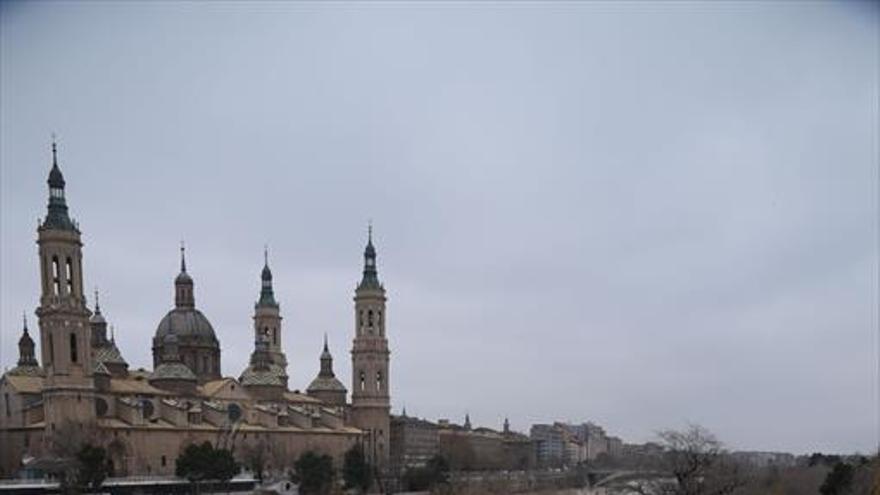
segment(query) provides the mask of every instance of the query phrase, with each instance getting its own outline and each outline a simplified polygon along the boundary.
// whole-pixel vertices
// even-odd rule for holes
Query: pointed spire
[[[470,430],[472,427],[471,422],[469,417],[469,413],[466,413],[464,425],[463,425],[466,430]]]
[[[49,187],[49,193],[48,213],[41,227],[62,230],[76,230],[76,227],[69,217],[64,193],[65,181],[58,165],[57,156],[57,145],[53,134],[51,150],[52,150],[52,166],[48,178],[47,183]]]
[[[323,351],[320,358],[321,365],[320,368],[319,377],[334,377],[335,375],[332,368],[332,356],[329,350],[328,342],[327,338],[327,334],[325,332],[324,339],[324,344]]]
[[[190,308],[194,307],[194,285],[193,280],[186,271],[185,252],[185,245],[181,240],[180,249],[180,272],[175,279],[175,305],[179,308]]]
[[[26,313],[23,312],[23,331],[18,343],[19,349],[19,355],[18,366],[37,366],[38,364],[35,355],[35,344],[28,332]]]
[[[278,304],[274,296],[274,292],[272,284],[272,274],[268,264],[268,245],[264,245],[264,266],[261,273],[261,289],[260,298],[256,305],[261,306],[277,307]]]
[[[402,409],[402,416],[405,417],[407,416],[406,408],[405,404]]]
[[[96,314],[100,314],[99,296],[99,292],[97,286],[94,291],[95,297],[95,308],[94,313]]]
[[[357,289],[365,288],[376,289],[380,289],[381,285],[378,279],[376,263],[376,251],[372,241],[372,220],[368,224],[368,241],[364,253],[364,264],[363,277]]]

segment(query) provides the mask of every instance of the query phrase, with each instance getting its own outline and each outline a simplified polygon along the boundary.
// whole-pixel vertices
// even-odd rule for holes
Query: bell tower
[[[90,315],[83,291],[82,250],[81,235],[77,224],[70,219],[65,197],[65,181],[58,166],[56,145],[53,139],[52,150],[53,164],[48,177],[49,199],[47,215],[37,230],[42,293],[39,306],[36,311],[40,329],[41,353],[46,375],[44,394],[47,428],[50,432],[65,419],[82,422],[94,419],[93,391]]]
[[[381,471],[388,466],[390,438],[390,387],[389,365],[390,353],[385,331],[385,309],[386,301],[385,290],[378,278],[376,262],[376,251],[372,243],[372,227],[368,233],[368,241],[364,254],[363,278],[355,290],[355,334],[352,350],[352,402],[351,407],[352,421],[355,426],[365,431],[365,452],[369,461]]]
[[[260,298],[255,304],[254,322],[255,342],[265,339],[270,361],[286,370],[287,360],[283,350],[282,341],[280,307],[274,296],[272,273],[268,265],[268,248],[264,248],[264,266],[261,273],[261,287]]]

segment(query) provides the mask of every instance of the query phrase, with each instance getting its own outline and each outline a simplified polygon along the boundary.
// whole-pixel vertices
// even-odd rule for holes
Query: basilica
[[[70,218],[65,193],[66,182],[58,165],[56,146],[52,144],[52,165],[48,179],[48,209],[37,230],[41,298],[36,311],[38,330],[32,331],[25,320],[18,344],[19,363],[0,377],[0,476],[10,476],[34,463],[57,456],[57,447],[76,438],[107,448],[115,475],[173,475],[176,457],[188,444],[207,441],[232,450],[239,459],[256,449],[265,451],[269,468],[286,471],[304,451],[311,450],[331,455],[338,464],[349,448],[360,444],[371,463],[381,469],[388,465],[390,445],[389,349],[385,331],[385,290],[378,277],[372,234],[365,245],[363,276],[354,293],[351,394],[333,372],[333,359],[325,336],[319,372],[304,393],[290,390],[282,338],[281,308],[274,291],[268,258],[261,272],[261,290],[254,305],[253,322],[254,347],[247,367],[236,378],[221,375],[222,346],[211,322],[196,306],[195,280],[187,270],[185,252],[181,245],[179,272],[174,279],[174,305],[159,321],[152,340],[153,370],[131,370],[95,295],[94,305],[88,306],[83,288],[83,246],[79,224]]]

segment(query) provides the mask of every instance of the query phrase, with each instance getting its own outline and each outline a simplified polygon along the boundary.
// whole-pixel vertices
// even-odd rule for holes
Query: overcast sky
[[[83,233],[86,288],[100,287],[102,306],[132,367],[151,365],[151,336],[172,303],[180,240],[184,238],[198,307],[209,317],[221,341],[223,374],[238,377],[253,346],[251,319],[266,242],[282,312],[291,388],[305,388],[318,371],[322,334],[328,333],[338,376],[350,384],[349,349],[354,327],[352,295],[360,274],[367,222],[373,218],[381,279],[387,288],[393,410],[434,419],[445,418],[499,428],[505,415],[522,431],[533,422],[594,420],[628,441],[650,441],[657,430],[696,421],[734,448],[795,451],[871,451],[878,444],[877,369],[878,7],[865,3],[428,3],[122,3],[31,2],[0,5],[0,290],[1,366],[14,366],[23,310],[34,328],[40,289],[34,230],[46,207],[51,133],[57,132],[69,206]]]

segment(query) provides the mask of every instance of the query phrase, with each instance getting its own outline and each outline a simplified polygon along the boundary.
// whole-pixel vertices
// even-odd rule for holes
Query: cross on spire
[[[185,245],[183,240],[180,241],[181,264],[181,272],[186,272],[185,257]]]
[[[52,136],[52,144],[51,146],[53,158],[53,165],[57,167],[57,154],[56,139],[56,135],[53,131]]]

